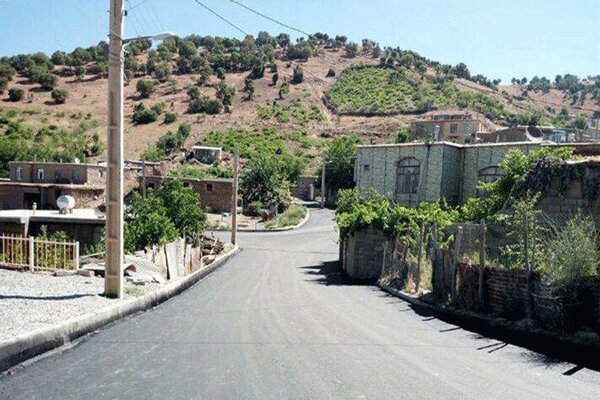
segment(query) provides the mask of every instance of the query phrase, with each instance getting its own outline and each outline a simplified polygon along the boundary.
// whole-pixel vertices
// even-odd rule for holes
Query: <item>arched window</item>
[[[397,174],[397,194],[416,194],[418,191],[420,171],[420,163],[416,158],[411,157],[398,161]]]
[[[492,166],[481,169],[479,172],[479,176],[478,177],[480,182],[488,183],[493,182],[499,180],[503,176],[504,172],[501,167],[495,166]]]

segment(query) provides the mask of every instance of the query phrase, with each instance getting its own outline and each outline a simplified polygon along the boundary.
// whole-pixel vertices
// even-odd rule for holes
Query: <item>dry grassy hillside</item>
[[[212,115],[186,113],[189,99],[185,89],[195,84],[195,75],[173,75],[173,81],[158,84],[157,89],[148,99],[140,99],[136,90],[137,77],[129,81],[125,85],[125,152],[127,158],[138,158],[147,146],[154,143],[169,130],[176,130],[178,122],[187,121],[192,124],[192,132],[186,143],[187,148],[199,141],[210,131],[237,128],[256,130],[271,127],[287,132],[300,132],[313,137],[329,137],[354,132],[361,134],[366,142],[392,141],[397,131],[407,126],[416,115],[366,116],[338,115],[333,113],[323,104],[323,95],[336,81],[342,71],[352,65],[379,65],[379,58],[361,52],[356,58],[347,58],[343,49],[320,47],[315,54],[306,61],[284,61],[280,55],[275,59],[278,69],[280,84],[275,87],[270,85],[272,74],[267,67],[264,78],[254,80],[255,94],[253,100],[245,101],[244,81],[249,72],[231,72],[226,74],[225,83],[235,88],[236,92],[231,112]],[[20,87],[26,91],[25,99],[19,102],[9,102],[5,95],[0,105],[4,111],[13,110],[19,114],[20,121],[36,129],[48,123],[67,128],[82,120],[96,119],[101,122],[97,130],[103,139],[106,133],[102,123],[106,118],[107,102],[107,81],[105,77],[92,77],[88,75],[80,80],[73,76],[66,77],[61,74],[62,65],[52,71],[58,75],[58,87],[68,90],[69,96],[65,104],[54,104],[49,92],[42,91],[25,77],[17,75],[8,87]],[[574,113],[593,114],[599,108],[589,100],[582,106],[572,106],[554,89],[546,94],[529,91],[529,98],[517,99],[522,91],[516,86],[502,86],[497,90],[462,79],[455,79],[453,84],[457,88],[484,94],[512,113],[530,113],[539,112],[550,118],[563,107]],[[287,122],[281,122],[274,118],[261,118],[258,111],[274,101],[286,106],[292,104],[305,110],[317,107],[321,114],[321,118],[302,122],[292,118]],[[134,125],[131,119],[134,106],[141,101],[147,106],[164,101],[167,111],[175,112],[179,115],[176,123],[165,125],[161,116],[156,122],[144,125]],[[290,85],[290,92],[283,101],[278,98],[279,86],[284,80],[291,81],[294,65],[301,65],[304,71],[304,82]],[[215,97],[216,76],[211,75],[209,82],[199,89],[210,97]],[[435,73],[430,67],[421,79],[432,80]],[[465,109],[449,106],[435,111],[465,111]],[[330,68],[336,72],[336,77],[325,77]]]

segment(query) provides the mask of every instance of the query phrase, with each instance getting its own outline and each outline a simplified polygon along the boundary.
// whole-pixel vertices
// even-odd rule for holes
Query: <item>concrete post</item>
[[[239,161],[239,148],[240,147],[236,146],[234,155],[233,178],[233,185],[232,208],[232,214],[231,237],[231,241],[234,246],[237,242],[237,211],[238,189]]]
[[[29,236],[29,263],[29,268],[32,273],[34,271],[35,263],[35,255],[34,242],[34,238],[33,236]]]
[[[485,250],[486,244],[486,234],[485,221],[482,219],[480,223],[481,231],[479,254],[480,263],[479,268],[478,294],[480,308],[485,310],[484,286],[485,282],[484,275],[485,277],[485,270],[486,254]]]
[[[323,157],[322,165],[321,184],[321,202],[320,207],[323,208],[325,207],[325,196],[326,186],[325,182],[326,176],[326,158],[324,154]]]
[[[123,42],[123,0],[110,0],[108,83],[108,132],[107,155],[107,185],[106,246],[105,296],[123,298],[122,264],[123,260]]]

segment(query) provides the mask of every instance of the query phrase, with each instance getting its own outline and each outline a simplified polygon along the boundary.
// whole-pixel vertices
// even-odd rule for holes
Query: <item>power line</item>
[[[229,0],[230,2],[235,4],[253,13],[271,21],[279,25],[302,34],[310,38],[312,35],[302,30],[280,21],[274,18],[264,14],[251,8],[240,2],[236,0]]]
[[[236,25],[207,6],[198,0],[192,0],[195,2],[199,5],[207,10],[220,19],[240,32],[246,36],[249,34]]]
[[[148,1],[149,0],[141,0],[140,2],[131,7],[130,7],[128,11],[131,11],[140,6]]]

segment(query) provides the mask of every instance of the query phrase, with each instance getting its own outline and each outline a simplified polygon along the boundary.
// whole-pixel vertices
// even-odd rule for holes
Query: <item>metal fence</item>
[[[59,241],[44,239],[40,239],[33,237],[24,237],[16,235],[4,234],[0,236],[0,265],[11,268],[20,269],[28,269],[31,271],[53,271],[58,269],[73,270],[79,269],[79,242],[75,241]]]

